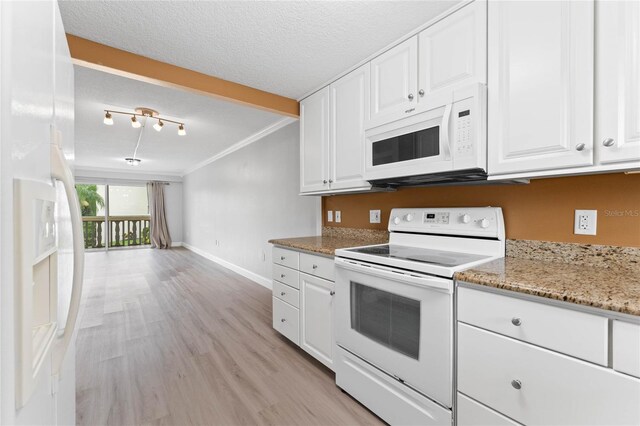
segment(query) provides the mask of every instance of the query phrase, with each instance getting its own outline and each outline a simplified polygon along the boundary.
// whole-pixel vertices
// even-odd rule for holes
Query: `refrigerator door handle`
[[[60,372],[65,355],[73,335],[80,305],[83,284],[84,262],[84,244],[81,212],[73,175],[67,163],[59,143],[60,137],[58,132],[54,131],[54,141],[51,145],[51,172],[52,178],[61,181],[64,187],[69,205],[72,232],[73,248],[73,273],[71,297],[69,310],[63,334],[57,338],[52,354],[52,374],[57,377]]]

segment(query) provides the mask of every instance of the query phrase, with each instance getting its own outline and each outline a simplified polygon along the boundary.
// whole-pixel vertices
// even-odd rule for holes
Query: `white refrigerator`
[[[0,1],[0,425],[58,425],[75,424],[75,329],[81,293],[84,255],[80,214],[71,171],[74,158],[74,85],[73,67],[57,2],[53,1]]]

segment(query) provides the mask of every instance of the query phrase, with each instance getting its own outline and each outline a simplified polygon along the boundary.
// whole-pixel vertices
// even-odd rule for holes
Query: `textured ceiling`
[[[430,20],[460,1],[423,1],[237,1],[193,2],[163,1],[60,1],[60,7],[66,31],[75,35],[155,59],[292,98],[298,98],[379,50],[416,27]]]
[[[279,115],[219,100],[174,89],[170,89],[75,66],[75,148],[77,168],[100,168],[163,173],[180,173],[270,125],[282,119]],[[117,107],[122,110],[131,111],[140,105],[157,110],[163,116],[185,122],[187,136],[177,136],[177,127],[167,122],[160,133],[152,128],[154,121],[145,126],[138,154],[143,161],[139,167],[134,168],[126,164],[123,159],[133,154],[140,130],[132,128],[129,117],[113,114],[114,126],[103,125],[104,109]]]

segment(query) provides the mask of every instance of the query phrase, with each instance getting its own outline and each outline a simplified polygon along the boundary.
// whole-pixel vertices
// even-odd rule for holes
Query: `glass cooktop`
[[[417,262],[448,267],[453,267],[463,265],[487,258],[487,256],[464,253],[442,251],[430,249],[406,246],[394,245],[382,245],[378,246],[372,246],[359,248],[349,249],[347,251],[386,258],[391,258]]]

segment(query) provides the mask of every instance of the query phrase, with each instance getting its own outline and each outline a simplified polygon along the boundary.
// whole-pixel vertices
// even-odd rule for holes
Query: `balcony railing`
[[[83,217],[84,244],[86,249],[99,248],[104,248],[105,241],[109,241],[109,247],[122,247],[150,245],[150,215],[140,215],[138,216],[108,216],[107,221],[109,232],[105,232],[105,220],[104,216],[87,216]]]

